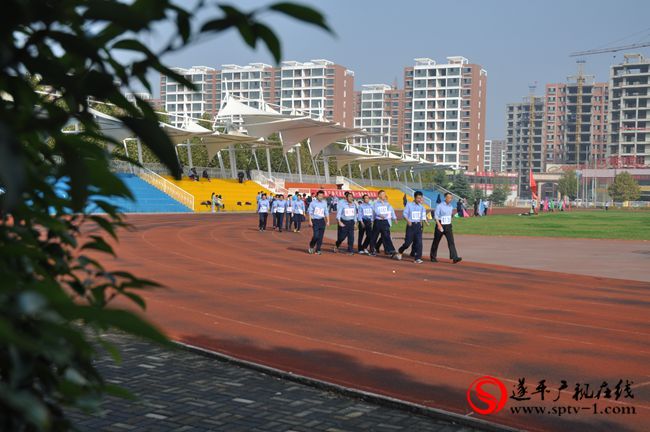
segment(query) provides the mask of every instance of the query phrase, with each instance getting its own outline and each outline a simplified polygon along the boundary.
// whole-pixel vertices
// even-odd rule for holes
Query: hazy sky
[[[650,0],[583,1],[571,0],[496,0],[432,1],[398,0],[328,0],[324,1],[305,1],[323,12],[336,33],[335,38],[317,28],[295,23],[285,18],[269,15],[267,20],[278,33],[283,43],[283,58],[289,60],[328,59],[354,70],[357,90],[362,84],[377,83],[392,84],[396,78],[401,89],[404,65],[412,65],[415,57],[429,57],[441,62],[448,56],[461,55],[482,66],[488,73],[487,112],[487,139],[503,139],[505,132],[505,103],[518,101],[528,94],[528,84],[538,82],[537,94],[542,94],[544,83],[564,81],[576,71],[576,59],[568,57],[570,52],[615,45],[621,45],[650,40]],[[202,65],[218,68],[227,63],[274,62],[262,45],[254,51],[241,42],[237,34],[231,31],[221,36],[212,38],[164,58],[165,64],[184,67]],[[607,80],[610,65],[622,60],[623,52],[586,56],[585,71],[600,80]],[[266,1],[240,0],[234,3],[245,10],[270,3]],[[650,48],[636,50],[650,56]]]

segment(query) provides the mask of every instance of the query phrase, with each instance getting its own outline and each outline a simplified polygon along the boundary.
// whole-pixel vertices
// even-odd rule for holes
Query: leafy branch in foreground
[[[100,339],[103,330],[114,328],[164,343],[165,337],[136,313],[114,306],[115,299],[142,309],[146,308],[140,292],[158,285],[129,273],[106,268],[101,262],[102,255],[114,253],[110,243],[117,238],[117,231],[127,225],[124,218],[107,197],[131,197],[131,193],[109,167],[108,144],[121,145],[102,133],[89,109],[89,99],[111,103],[117,115],[132,132],[176,177],[181,173],[172,143],[159,126],[157,115],[147,102],[137,97],[132,105],[121,92],[139,84],[152,91],[147,76],[153,70],[193,89],[192,84],[160,62],[161,56],[190,44],[201,35],[236,28],[250,47],[263,40],[276,60],[281,58],[280,42],[274,32],[257,18],[264,12],[281,13],[327,30],[328,26],[321,14],[310,8],[289,3],[277,3],[247,13],[226,4],[208,8],[216,15],[195,27],[195,13],[214,5],[201,0],[192,11],[171,0],[136,0],[129,2],[102,0],[5,0],[0,18],[0,212],[0,416],[0,431],[66,431],[72,426],[65,412],[67,408],[95,409],[104,393],[125,394],[105,382],[92,363],[98,343],[117,356],[117,350]],[[154,52],[138,40],[160,22],[172,23],[175,29],[161,50]],[[131,53],[128,62],[120,59],[123,52]],[[102,209],[102,214],[91,214],[90,209]]]

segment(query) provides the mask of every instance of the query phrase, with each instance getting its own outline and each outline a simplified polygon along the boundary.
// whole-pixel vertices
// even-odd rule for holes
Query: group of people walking
[[[377,199],[372,202],[366,193],[356,203],[352,192],[346,192],[345,197],[333,206],[325,197],[324,191],[320,190],[313,196],[296,194],[285,199],[283,195],[276,195],[270,200],[265,193],[258,194],[259,231],[265,231],[269,214],[273,214],[273,228],[282,231],[284,221],[286,231],[293,224],[295,232],[299,232],[301,223],[306,220],[313,231],[308,248],[308,254],[322,254],[322,247],[325,231],[330,224],[330,216],[332,208],[336,209],[337,238],[333,251],[338,254],[343,243],[347,241],[347,248],[343,251],[350,255],[355,254],[354,248],[355,226],[357,232],[357,253],[375,256],[383,245],[385,253],[397,260],[401,260],[404,253],[408,250],[415,263],[422,264],[424,225],[435,224],[435,232],[430,254],[430,260],[437,263],[437,249],[443,236],[447,239],[451,260],[456,264],[463,259],[457,255],[452,228],[452,217],[455,210],[451,203],[452,197],[450,193],[445,194],[445,199],[430,213],[424,206],[422,192],[416,191],[411,202],[406,203],[402,216],[406,223],[406,230],[404,243],[396,249],[391,236],[391,225],[398,220],[384,190],[379,191]]]
[[[279,194],[269,197],[264,191],[257,194],[257,212],[259,215],[259,231],[265,231],[268,223],[268,215],[272,214],[272,225],[273,229],[282,232],[283,228],[287,231],[300,232],[301,226],[304,219],[305,209],[308,199],[306,194],[301,195],[297,193],[294,195],[289,194],[285,199],[284,194]]]

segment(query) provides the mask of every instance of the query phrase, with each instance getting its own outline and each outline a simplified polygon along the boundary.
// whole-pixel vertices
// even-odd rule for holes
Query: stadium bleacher
[[[386,187],[372,187],[368,186],[366,189],[374,191],[384,190],[387,194],[388,200],[392,207],[396,210],[403,210],[404,208],[403,200],[404,192],[399,189]],[[409,201],[412,201],[412,197],[408,197]]]
[[[434,185],[433,189],[428,189],[422,190],[424,196],[425,196],[430,199],[433,204],[434,208],[436,203],[439,194],[440,196],[441,201],[444,201],[444,196],[445,192],[441,189],[439,189]],[[456,207],[457,203],[457,199],[454,197],[452,200],[451,205],[455,207]]]
[[[271,193],[254,181],[245,181],[242,183],[235,179],[211,179],[209,182],[203,178],[199,182],[185,178],[181,180],[176,180],[171,177],[167,176],[165,178],[193,195],[195,199],[194,211],[200,212],[211,211],[211,206],[202,204],[210,201],[212,192],[222,196],[222,199],[225,206],[225,211],[256,211],[256,196],[259,191],[263,190],[268,193]]]
[[[190,209],[163,192],[143,180],[136,175],[119,173],[117,175],[125,184],[134,196],[135,202],[124,198],[101,198],[104,200],[120,208],[122,212],[129,213],[165,213],[190,212]],[[92,212],[98,212],[102,210],[95,208],[88,208]]]

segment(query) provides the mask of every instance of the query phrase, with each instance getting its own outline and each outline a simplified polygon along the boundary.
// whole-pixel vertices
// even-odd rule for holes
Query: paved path
[[[455,235],[458,252],[465,260],[520,268],[560,272],[592,276],[633,280],[650,282],[650,241],[552,238],[501,236]],[[432,234],[425,234],[424,255],[428,257],[432,241]],[[404,238],[402,232],[392,232],[396,249],[400,246]],[[437,257],[448,258],[448,250],[444,237]],[[336,231],[329,230],[327,235],[331,239],[336,239]]]
[[[139,398],[137,402],[111,397],[104,403],[102,412],[94,416],[87,416],[76,413],[72,415],[81,431],[96,432],[150,431],[155,432],[225,431],[230,432],[313,431],[442,432],[479,432],[476,429],[380,406],[335,394],[179,349],[172,350],[119,334],[112,334],[107,339],[117,344],[123,356],[123,362],[118,366],[106,355],[97,365],[108,381],[126,388]]]

